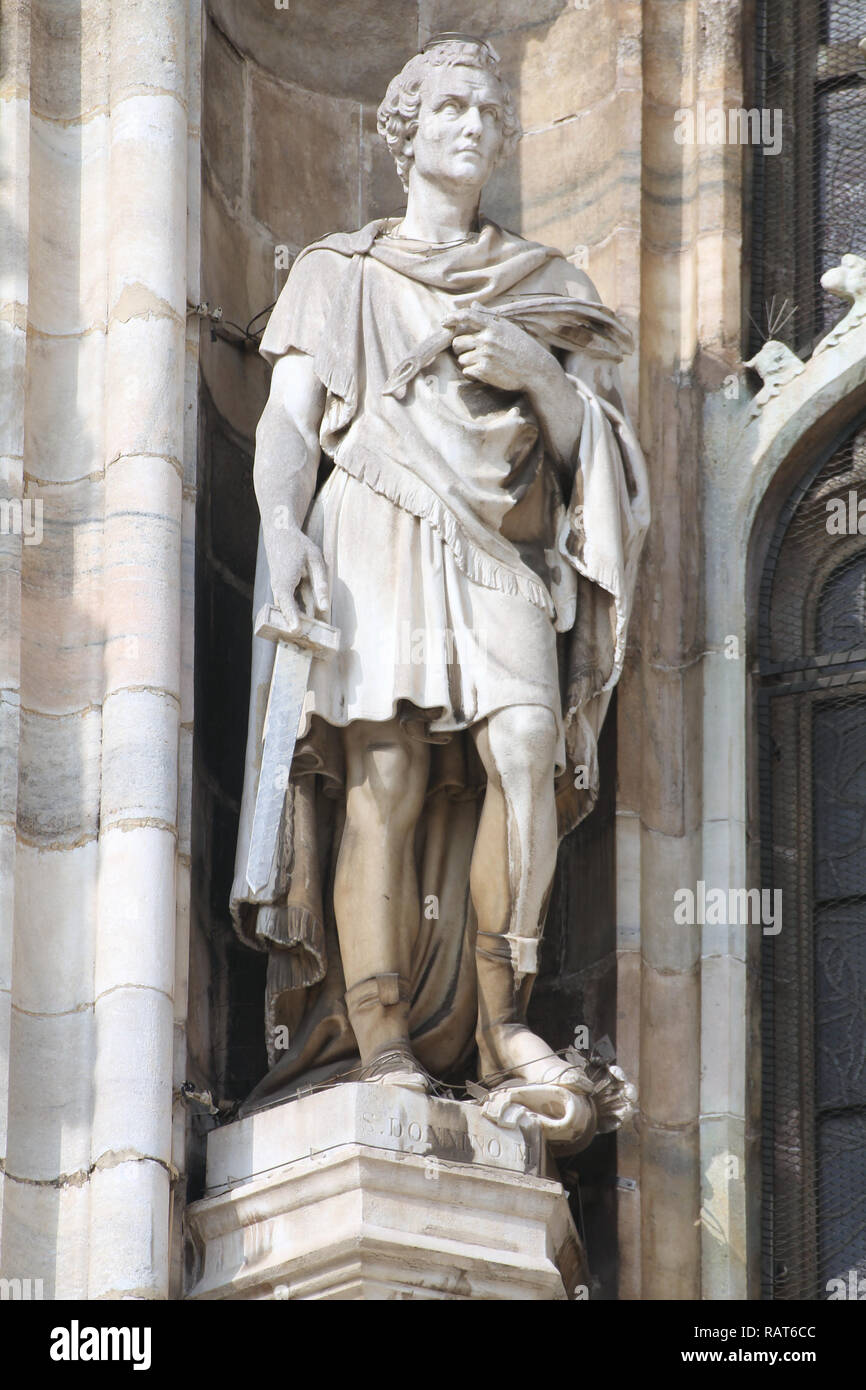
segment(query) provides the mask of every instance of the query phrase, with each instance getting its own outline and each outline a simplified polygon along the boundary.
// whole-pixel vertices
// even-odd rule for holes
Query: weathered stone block
[[[207,326],[203,326],[201,341],[201,375],[214,400],[226,418],[238,432],[252,443],[260,416],[266,402],[270,383],[271,367],[255,352],[232,348],[219,340],[213,341]],[[261,307],[271,301],[265,300]]]
[[[3,181],[0,193],[0,305],[27,304],[29,260],[27,245],[29,192],[27,147],[29,143],[29,108],[25,99],[0,101],[0,141],[5,152]],[[5,318],[11,312],[8,307],[3,310]]]
[[[43,1280],[42,1292],[45,1299],[68,1299],[81,1300],[87,1298],[88,1227],[90,1203],[89,1183],[49,1186],[17,1182],[8,1177],[4,1183],[3,1242],[3,1276]]]
[[[111,607],[106,638],[105,665],[106,694],[130,685],[147,685],[180,697],[180,613],[181,483],[175,466],[163,459],[125,457],[116,461],[109,471],[105,488],[104,583]]]
[[[246,53],[282,80],[315,91],[371,102],[382,100],[389,80],[418,48],[418,12],[416,0],[393,0],[384,8],[380,0],[332,0],[325,6],[318,0],[292,0],[288,7],[277,9],[272,0],[247,0],[240,10],[234,0],[215,0],[209,7],[215,23]]]
[[[275,236],[273,240],[251,219],[232,215],[208,177],[203,183],[202,198],[203,239],[208,248],[203,290],[207,304],[222,308],[224,319],[245,327],[255,315],[275,301],[275,243],[285,242],[285,237]],[[222,356],[244,356],[244,347],[219,342],[213,345]],[[262,329],[268,320],[264,314],[253,326],[253,331]],[[201,338],[209,337],[208,320],[202,320]]]
[[[635,813],[626,811],[616,812],[616,891],[617,947],[620,951],[633,951],[639,949],[641,912],[640,906],[641,839],[639,818]]]
[[[696,880],[701,876],[701,839],[699,831],[684,839],[642,829],[640,859],[641,867],[640,898],[641,948],[645,961],[655,969],[666,972],[693,971],[700,957],[701,929],[698,925],[681,924],[674,920],[677,904],[675,893],[681,888],[695,891]]]
[[[479,1107],[423,1097],[385,1086],[345,1085],[257,1114],[209,1135],[208,1196],[187,1210],[188,1230],[202,1259],[192,1298],[293,1299],[566,1299],[585,1275],[582,1254],[560,1184],[542,1176],[544,1159],[537,1126],[511,1132],[484,1120]]]
[[[17,849],[15,881],[16,917],[20,929],[15,932],[14,987],[17,1006],[32,1013],[65,1013],[93,1005],[94,930],[99,859],[95,839],[80,847],[61,850],[41,850],[22,844]]]
[[[726,956],[704,958],[701,970],[701,1056],[702,1060],[701,1109],[703,1113],[726,1114],[742,1118],[745,1114],[745,1042],[742,1025],[746,1012],[746,968],[743,962]]]
[[[644,1049],[641,1071],[640,1112],[647,1124],[686,1125],[697,1116],[699,1101],[698,1067],[685,1067],[682,1061],[699,1057],[700,1023],[698,1008],[698,970],[667,975],[644,964],[642,973],[641,1032]],[[651,1055],[645,1050],[648,1037],[652,1039]]]
[[[642,1144],[640,1190],[642,1212],[641,1253],[642,1270],[641,1297],[658,1300],[695,1300],[701,1297],[700,1258],[700,1188],[699,1137],[697,1125],[681,1131],[658,1129],[647,1123],[641,1127]]]
[[[105,271],[108,255],[107,208],[110,122],[107,115],[99,115],[80,125],[62,125],[33,118],[30,145],[30,214],[31,264],[38,264],[41,272],[31,279],[29,297],[29,323],[40,332],[72,335],[103,325],[106,318],[106,292]],[[87,227],[85,252],[80,243],[82,227]]]
[[[722,1115],[704,1118],[701,1123],[701,1163],[702,1181],[700,1214],[701,1242],[701,1296],[708,1300],[742,1300],[747,1298],[746,1152],[742,1120]]]
[[[17,806],[18,758],[20,723],[20,704],[17,691],[1,691],[0,696],[0,821],[11,825],[15,824]]]
[[[203,80],[208,97],[203,110],[202,137],[204,156],[213,177],[230,203],[239,205],[243,186],[245,129],[239,114],[243,111],[244,93],[244,63],[240,54],[213,23],[209,21],[205,31]]]
[[[28,453],[27,467],[29,475],[41,481],[64,483],[86,478],[101,471],[103,463],[102,438],[102,413],[104,404],[106,343],[104,334],[98,331],[75,338],[33,335],[28,350],[28,387],[26,405]]]
[[[332,231],[356,227],[359,215],[359,182],[361,111],[359,104],[283,85],[257,73],[252,78],[250,204],[253,215],[273,232],[276,241],[305,245]]]
[[[374,218],[401,215],[405,205],[406,197],[391,154],[377,129],[375,106],[362,107],[361,159],[361,208],[358,221],[363,225]]]
[[[109,1167],[99,1167],[91,1177],[91,1207],[93,1214],[89,1234],[89,1264],[88,1295],[90,1299],[109,1298],[161,1299],[167,1297],[169,1221],[169,1178],[164,1166],[153,1162],[128,1161]]]
[[[0,69],[2,76],[0,83],[0,100],[10,99],[16,94],[27,95],[30,81],[31,61],[31,46],[30,39],[32,6],[30,0],[2,0],[2,25],[0,29]]]
[[[34,505],[41,505],[42,540],[37,544],[25,544],[22,551],[23,585],[21,619],[22,677],[22,699],[25,706],[53,714],[66,714],[100,703],[103,685],[103,606],[102,572],[103,488],[98,476],[62,487],[27,486]]]
[[[519,203],[522,234],[570,253],[576,245],[591,245],[613,231],[624,199],[619,181],[627,177],[627,155],[621,151],[614,114],[615,108],[612,100],[576,118],[523,136],[511,170],[504,166],[501,177],[519,178]]]
[[[81,115],[108,105],[109,85],[109,69],[106,60],[111,44],[111,0],[96,0],[84,7],[76,0],[32,0],[31,67],[31,98],[35,114],[56,120],[73,121]]]
[[[94,1100],[91,1139],[93,1160],[107,1163],[116,1156],[158,1159],[163,1165],[169,1162],[171,1147],[171,1116],[173,1015],[171,997],[149,987],[115,987],[97,999],[94,1010],[96,1025],[96,1049],[93,1069]]]
[[[9,1096],[9,1058],[11,1035],[11,993],[7,986],[0,985],[0,1084],[4,1098]],[[4,1103],[0,1110],[0,1152],[6,1155],[8,1142],[8,1104]],[[0,864],[5,869],[3,861],[4,849],[4,833],[0,828]],[[2,1237],[2,1185],[0,1185],[0,1237]],[[5,907],[0,896],[0,912]]]
[[[24,326],[0,320],[0,369],[3,373],[5,385],[0,397],[0,452],[5,456],[22,456],[24,447],[24,422],[22,406],[25,398],[26,333]]]
[[[548,126],[585,112],[597,104],[608,103],[616,81],[617,43],[617,18],[608,3],[594,5],[591,15],[569,3],[557,13],[545,17],[534,9],[506,32],[496,34],[493,42],[503,61],[503,73],[518,101],[519,118],[525,131]]]
[[[18,795],[18,823],[20,835],[28,842],[38,845],[74,845],[97,835],[99,820],[101,716],[99,709],[89,709],[69,716],[54,717],[23,710],[21,716],[20,771]]]
[[[109,463],[122,455],[157,455],[180,462],[183,452],[184,360],[184,326],[173,317],[115,321],[111,327],[106,377],[106,458]]]
[[[63,1175],[76,1175],[79,1182],[87,1172],[90,1160],[89,1122],[93,1097],[94,1017],[91,1006],[54,1016],[35,1016],[13,1008],[10,1057],[9,1136],[6,1166],[9,1175],[40,1181],[51,1181]]]
[[[100,904],[99,948],[94,979],[94,993],[100,996],[113,989],[132,984],[172,995],[175,965],[171,933],[165,927],[175,916],[174,873],[175,839],[168,831],[141,826],[134,834],[119,830],[107,830],[100,838],[99,884]]]
[[[126,821],[155,823],[158,828],[175,827],[177,810],[178,706],[175,698],[148,690],[121,690],[106,701],[103,713],[103,740],[101,802],[101,830]]]
[[[185,103],[187,82],[187,0],[138,0],[134,7],[127,4],[125,0],[111,0],[111,93],[113,105],[144,86],[171,93],[179,104]]]
[[[111,254],[109,262],[109,312],[113,322],[137,316],[152,317],[172,312],[183,320],[186,312],[186,260],[182,252],[186,245],[187,189],[185,162],[172,154],[186,143],[186,112],[174,98],[160,94],[129,96],[112,112],[111,135],[112,182],[109,215]],[[119,167],[123,172],[122,179],[115,176]]]
[[[420,31],[423,41],[434,33],[455,31],[472,33],[491,39],[496,47],[496,40],[511,31],[526,26],[528,16],[525,0],[478,0],[473,6],[470,25],[467,21],[467,12],[462,0],[420,0]],[[537,0],[530,11],[533,25],[551,24],[565,9],[565,0]]]
[[[8,822],[0,822],[0,993],[11,991],[12,975],[13,921],[15,866],[17,849],[14,825]],[[8,1046],[8,1039],[0,1026],[0,1039],[4,1039],[4,1046]]]
[[[678,670],[667,670],[645,664],[643,668],[644,703],[641,747],[642,784],[640,805],[642,822],[648,829],[677,838],[693,832],[699,822],[700,810],[701,747],[700,740],[700,665],[695,665]]]

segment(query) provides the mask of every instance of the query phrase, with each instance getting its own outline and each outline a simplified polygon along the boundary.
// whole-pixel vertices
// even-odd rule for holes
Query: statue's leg
[[[546,904],[555,868],[558,842],[554,782],[557,730],[552,712],[541,706],[518,706],[496,712],[473,731],[488,780],[471,866],[470,889],[479,927],[476,951],[479,1005],[477,1036],[481,1077],[490,1081],[509,1078],[541,1083],[578,1084],[580,1077],[573,1067],[561,1061],[525,1024],[525,1009],[537,969],[537,955]]]
[[[408,1028],[411,958],[420,912],[413,837],[426,792],[429,769],[429,745],[409,737],[398,720],[379,723],[359,721],[348,726],[344,735],[346,763],[346,816],[335,875],[334,907],[347,992],[347,1009],[369,1079],[383,1079],[424,1089],[424,1074],[411,1059]]]

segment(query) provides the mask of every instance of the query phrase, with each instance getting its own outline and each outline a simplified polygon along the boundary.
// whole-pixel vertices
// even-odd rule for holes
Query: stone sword
[[[603,305],[563,295],[541,294],[524,294],[490,308],[476,300],[462,310],[455,310],[441,327],[427,337],[395,367],[382,388],[382,393],[402,400],[411,381],[449,347],[455,335],[453,321],[465,316],[493,321],[501,319],[511,320],[541,341],[566,350],[585,350],[589,355],[618,362],[633,350],[634,342],[631,333],[612,311]]]
[[[279,608],[268,603],[260,609],[255,622],[255,634],[275,642],[277,647],[264,728],[262,759],[253,819],[246,874],[252,893],[259,893],[269,883],[276,855],[288,772],[291,766],[313,659],[329,659],[339,650],[340,634],[336,628],[316,619],[301,615],[298,629],[290,630]]]

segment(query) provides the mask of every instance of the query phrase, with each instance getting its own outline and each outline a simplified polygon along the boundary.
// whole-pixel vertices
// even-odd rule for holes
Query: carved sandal
[[[427,1095],[431,1090],[430,1081],[427,1074],[408,1049],[395,1048],[386,1052],[361,1069],[356,1079],[363,1082],[396,1085]]]

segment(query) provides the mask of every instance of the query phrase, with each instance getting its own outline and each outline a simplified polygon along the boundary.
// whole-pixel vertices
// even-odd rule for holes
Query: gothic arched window
[[[762,1020],[763,1206],[764,1296],[779,1299],[827,1299],[834,1280],[866,1277],[866,429],[860,428],[814,464],[783,507],[768,554],[761,586],[758,663],[762,886],[781,893],[781,931],[764,937]]]

